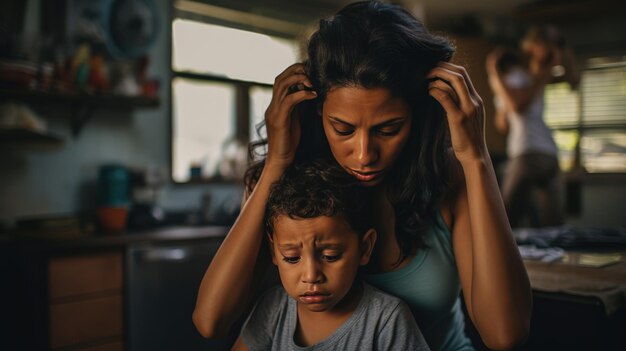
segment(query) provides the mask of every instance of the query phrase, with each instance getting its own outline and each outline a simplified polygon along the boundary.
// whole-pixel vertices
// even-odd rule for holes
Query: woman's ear
[[[275,257],[274,248],[274,244],[272,235],[268,233],[267,235],[268,241],[268,246],[272,260],[272,263],[277,266],[277,262]]]
[[[360,244],[361,248],[360,265],[366,265],[369,261],[374,247],[377,239],[377,233],[375,229],[371,228],[364,234]]]

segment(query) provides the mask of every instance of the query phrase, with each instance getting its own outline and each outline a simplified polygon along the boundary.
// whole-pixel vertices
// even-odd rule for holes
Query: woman
[[[469,341],[463,334],[463,321],[458,298],[461,286],[470,317],[488,347],[500,349],[511,348],[527,336],[532,301],[528,279],[511,233],[484,140],[484,111],[482,103],[463,68],[447,63],[454,51],[450,43],[428,33],[421,23],[401,7],[377,2],[359,2],[347,6],[335,16],[321,22],[318,30],[310,37],[307,62],[289,67],[276,78],[271,102],[264,116],[268,134],[266,158],[249,170],[246,179],[248,193],[240,214],[203,277],[193,321],[204,336],[224,335],[257,295],[255,278],[259,277],[267,259],[258,253],[262,243],[264,209],[270,187],[291,163],[320,157],[334,160],[349,173],[378,193],[378,202],[372,205],[379,238],[365,279],[408,302],[432,350],[472,349]],[[447,141],[448,133],[452,146],[452,152]]]
[[[533,190],[537,190],[538,197],[536,202],[537,218],[530,218],[529,226],[553,226],[563,224],[561,197],[560,171],[557,155],[558,150],[551,133],[543,119],[543,96],[545,85],[559,81],[566,81],[573,87],[577,86],[579,79],[578,73],[574,68],[573,54],[556,28],[549,26],[535,26],[530,28],[521,42],[523,57],[512,60],[507,58],[512,55],[501,49],[496,49],[487,57],[487,70],[492,88],[496,97],[498,116],[495,124],[501,132],[508,135],[507,146],[508,161],[506,166],[502,188],[502,194],[511,226],[521,226],[530,206],[530,196]]]

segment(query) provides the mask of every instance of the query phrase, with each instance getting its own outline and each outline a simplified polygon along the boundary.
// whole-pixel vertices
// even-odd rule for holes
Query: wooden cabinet
[[[49,317],[49,346],[51,350],[70,348],[74,350],[123,350],[124,330],[123,255],[121,250],[107,252],[51,257],[48,263],[48,295]]]
[[[208,264],[228,231],[228,227],[207,226],[203,227],[176,227],[117,235],[96,235],[78,238],[47,240],[0,240],[0,267],[0,280],[3,284],[0,290],[0,350],[62,351],[227,350],[226,344],[206,340],[196,331],[191,319],[199,284]]]

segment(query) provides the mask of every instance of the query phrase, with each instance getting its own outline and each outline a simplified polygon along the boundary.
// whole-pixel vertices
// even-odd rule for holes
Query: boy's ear
[[[273,240],[272,235],[268,233],[267,235],[268,241],[268,246],[272,260],[272,262],[274,265],[278,265],[277,264],[274,252],[274,244]]]
[[[361,248],[360,265],[366,265],[369,261],[374,247],[377,239],[377,233],[375,229],[371,228],[364,234],[361,243]]]

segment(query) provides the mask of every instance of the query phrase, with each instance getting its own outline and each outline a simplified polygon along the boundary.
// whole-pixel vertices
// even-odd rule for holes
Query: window
[[[183,18],[175,18],[172,22],[172,151],[172,179],[178,183],[193,181],[238,180],[247,166],[247,142],[257,138],[255,125],[261,121],[272,96],[272,85],[275,77],[288,66],[298,61],[297,41],[255,32]]]
[[[552,84],[545,88],[545,114],[546,122],[552,131],[559,150],[559,156],[562,169],[568,171],[575,169],[579,164],[588,173],[626,173],[626,58],[616,59],[601,58],[588,60],[586,67],[581,76],[581,83],[578,90],[571,90],[566,83]]]

